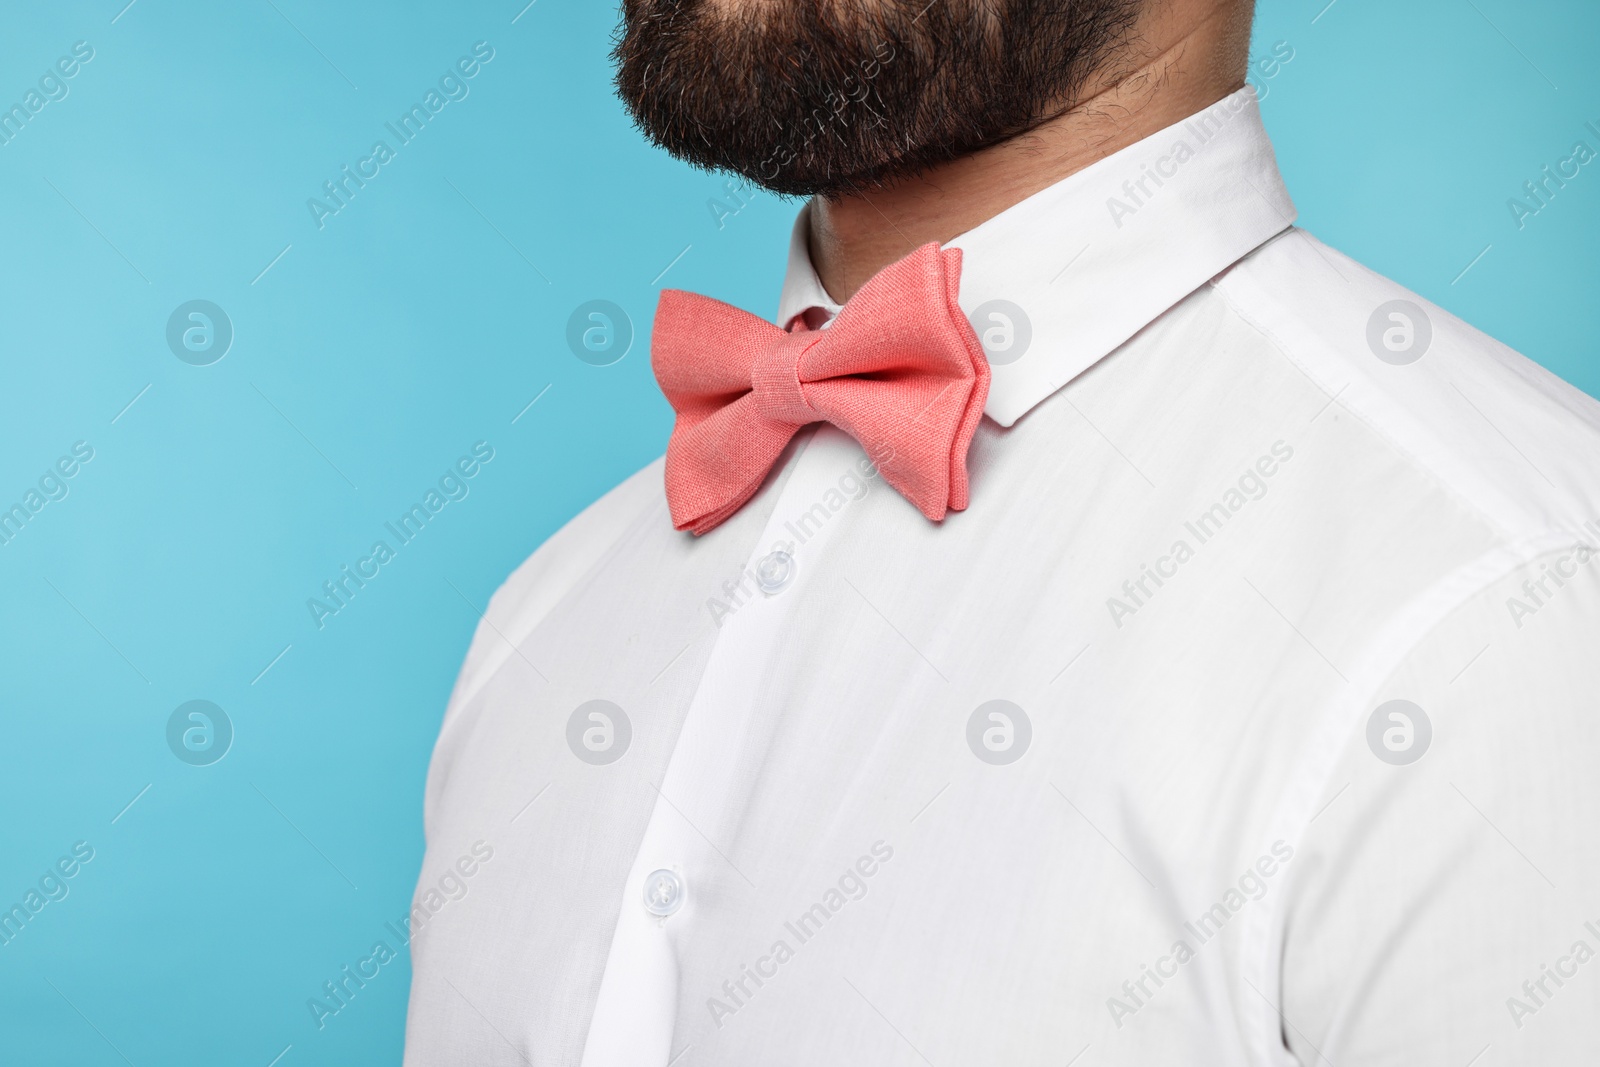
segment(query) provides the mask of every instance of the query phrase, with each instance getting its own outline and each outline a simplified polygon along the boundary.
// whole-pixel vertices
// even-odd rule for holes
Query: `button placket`
[[[678,1009],[679,947],[694,943],[698,936],[692,881],[704,877],[701,888],[715,896],[717,878],[728,877],[728,859],[711,844],[740,805],[736,756],[749,725],[748,706],[720,682],[741,676],[745,663],[766,658],[783,638],[793,593],[776,598],[765,587],[775,584],[780,592],[800,584],[795,556],[784,549],[753,554],[747,563],[764,593],[719,630],[701,683],[679,733],[629,877],[582,1058],[582,1067],[632,1067],[639,1063],[665,1063]],[[755,551],[791,540],[784,523],[833,486],[840,470],[858,463],[862,448],[842,430],[823,425],[803,446]],[[806,551],[820,553],[840,523],[828,523],[812,534]]]

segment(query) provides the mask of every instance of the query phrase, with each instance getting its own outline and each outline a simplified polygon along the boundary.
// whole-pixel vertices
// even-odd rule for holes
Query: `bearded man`
[[[578,516],[514,573],[489,606],[448,706],[429,776],[406,1063],[658,1067],[761,1064],[1443,1064],[1600,1063],[1600,854],[1600,715],[1600,407],[1509,349],[1300,231],[1245,77],[1253,10],[1248,0],[625,0],[617,54],[619,91],[646,136],[679,158],[802,198],[775,322],[683,291],[662,293],[651,340],[653,368],[678,418],[665,455]],[[449,869],[473,875],[459,901],[436,892]]]

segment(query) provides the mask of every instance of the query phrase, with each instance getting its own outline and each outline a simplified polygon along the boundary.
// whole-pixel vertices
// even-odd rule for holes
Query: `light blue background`
[[[407,910],[421,855],[421,799],[427,756],[479,609],[511,569],[578,510],[663,450],[671,420],[648,372],[648,322],[660,285],[697,289],[768,315],[774,310],[793,205],[761,193],[719,228],[708,205],[723,184],[644,145],[609,92],[612,7],[597,0],[432,4],[107,0],[8,6],[0,41],[0,103],[16,102],[79,39],[94,57],[0,154],[0,506],[8,506],[80,438],[96,455],[0,554],[0,906],[9,906],[79,839],[97,854],[0,954],[0,1060],[35,1065],[396,1063],[401,1055],[409,963],[391,964],[319,1032],[305,1002]],[[1600,9],[1586,0],[1408,0],[1406,4],[1265,0],[1254,51],[1287,41],[1295,57],[1267,82],[1264,110],[1304,226],[1594,393],[1600,392],[1600,165],[1591,165],[1520,231],[1505,202],[1600,123]],[[496,458],[320,632],[304,603],[480,439]],[[306,204],[479,40],[495,48],[494,61],[320,231]],[[595,297],[620,303],[637,327],[631,352],[611,367],[580,363],[564,343],[568,314]],[[180,763],[164,741],[169,713],[196,697],[221,704],[237,729],[232,751],[209,768]],[[168,314],[194,297],[222,305],[237,331],[230,353],[211,367],[180,363],[164,343]]]

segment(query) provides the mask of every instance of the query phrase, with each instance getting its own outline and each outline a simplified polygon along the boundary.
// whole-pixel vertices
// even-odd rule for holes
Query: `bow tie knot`
[[[666,493],[675,528],[703,535],[731,516],[755,494],[787,443],[802,426],[825,420],[853,436],[877,462],[880,473],[928,518],[937,521],[968,504],[966,455],[987,399],[990,371],[983,348],[957,302],[961,252],[929,243],[872,276],[825,330],[786,330],[716,300],[672,289],[661,292],[652,339],[652,364],[660,386],[677,415],[666,458]]]
[[[780,340],[757,351],[751,370],[752,393],[755,409],[760,416],[775,423],[789,423],[798,427],[823,419],[807,402],[799,375],[800,361],[806,350],[819,339],[813,331],[801,330],[786,335]]]

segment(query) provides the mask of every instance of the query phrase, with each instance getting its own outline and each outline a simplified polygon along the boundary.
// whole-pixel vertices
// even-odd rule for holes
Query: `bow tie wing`
[[[763,319],[716,300],[683,291],[662,290],[652,333],[652,366],[660,387],[678,416],[667,449],[665,473],[667,496],[674,526],[702,535],[723,521],[752,497],[799,425],[774,421],[758,410],[751,378],[756,355],[799,340]]]
[[[961,251],[929,244],[879,272],[848,302],[819,342],[803,350],[798,369],[806,399],[819,416],[843,428],[863,444],[887,479],[931,520],[942,520],[948,509],[961,510],[968,505],[967,453],[987,399],[990,371],[982,346],[957,303]]]
[[[666,491],[675,528],[703,534],[722,522],[752,497],[798,428],[809,423],[828,420],[864,445],[885,478],[931,520],[968,506],[967,453],[987,397],[990,370],[983,349],[957,302],[961,254],[930,243],[872,276],[826,330],[788,332],[745,312],[709,298],[670,289],[661,293],[652,340],[652,365],[662,389],[678,416],[666,455]]]

